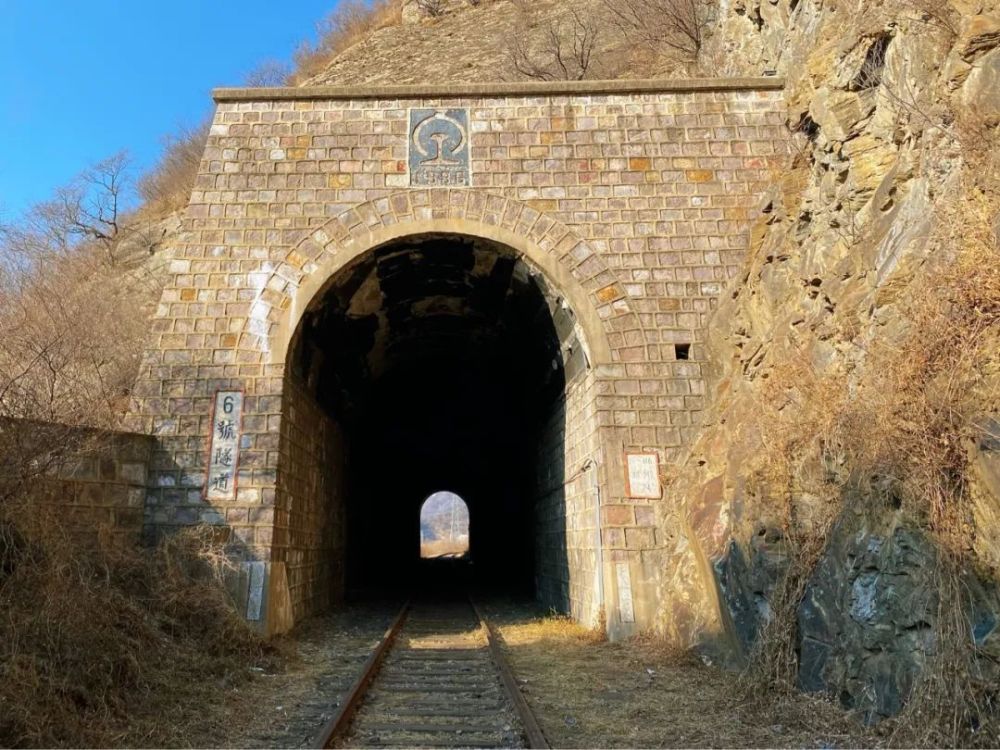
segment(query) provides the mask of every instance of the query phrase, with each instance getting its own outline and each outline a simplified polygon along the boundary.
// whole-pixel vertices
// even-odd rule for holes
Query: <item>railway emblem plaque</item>
[[[409,166],[411,186],[428,187],[468,187],[471,181],[470,164],[469,111],[465,109],[411,109],[410,113]]]

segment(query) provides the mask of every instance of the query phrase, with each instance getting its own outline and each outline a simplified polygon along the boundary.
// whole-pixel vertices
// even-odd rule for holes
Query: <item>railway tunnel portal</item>
[[[753,207],[766,187],[768,170],[783,151],[780,80],[508,84],[489,86],[223,90],[174,258],[130,411],[129,427],[155,436],[144,511],[148,536],[200,522],[224,528],[243,567],[237,590],[248,618],[275,633],[355,592],[402,587],[419,561],[419,504],[436,490],[452,490],[469,504],[471,554],[479,581],[534,594],[543,603],[589,624],[604,622],[612,638],[654,627],[662,548],[690,544],[683,529],[665,527],[672,508],[661,487],[695,435],[704,397],[704,326],[726,283],[740,268]],[[709,574],[689,585],[709,608],[715,597]]]
[[[342,594],[407,589],[420,584],[418,510],[426,497],[445,486],[468,502],[473,583],[537,595],[549,605],[568,612],[572,595],[580,608],[594,607],[592,584],[597,568],[597,505],[587,496],[576,497],[578,508],[567,513],[565,461],[595,452],[593,366],[573,309],[537,267],[511,247],[473,235],[433,233],[407,235],[370,249],[335,273],[307,305],[291,340],[286,367],[283,403],[278,505],[290,519],[283,543],[288,571],[314,612]],[[569,558],[571,550],[580,580],[570,591]],[[301,516],[306,508],[317,509],[320,520]]]

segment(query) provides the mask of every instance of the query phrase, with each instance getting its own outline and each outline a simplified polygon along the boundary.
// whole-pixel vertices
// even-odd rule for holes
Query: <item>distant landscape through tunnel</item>
[[[420,510],[420,539],[422,559],[460,559],[467,556],[469,551],[469,524],[468,507],[461,497],[447,490],[430,495],[422,504]]]
[[[593,435],[593,382],[573,311],[537,270],[511,249],[491,241],[454,235],[426,235],[398,240],[365,253],[335,275],[312,301],[293,338],[286,373],[278,505],[287,515],[287,529],[276,523],[275,549],[286,558],[292,600],[299,615],[320,610],[343,597],[406,591],[420,574],[420,505],[442,487],[459,494],[468,506],[470,576],[475,586],[537,596],[548,605],[569,612],[571,571],[568,547],[593,548],[591,540],[569,539],[566,526],[567,448],[579,454]],[[578,553],[576,567],[595,568],[592,554],[586,566]]]

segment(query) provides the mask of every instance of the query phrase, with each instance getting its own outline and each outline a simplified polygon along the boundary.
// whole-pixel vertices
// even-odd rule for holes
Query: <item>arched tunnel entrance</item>
[[[297,617],[320,610],[343,597],[403,591],[417,583],[435,585],[420,562],[420,507],[431,494],[446,486],[467,502],[469,521],[469,577],[476,586],[536,596],[549,606],[568,612],[574,609],[574,586],[589,589],[597,568],[597,499],[586,490],[575,498],[568,462],[582,463],[596,449],[595,386],[574,313],[557,290],[515,250],[487,239],[438,234],[406,237],[368,251],[335,274],[309,304],[292,339],[285,374],[278,494],[275,550],[284,550],[292,604]]]

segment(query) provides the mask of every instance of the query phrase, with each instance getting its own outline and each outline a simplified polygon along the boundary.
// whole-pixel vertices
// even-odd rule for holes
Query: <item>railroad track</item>
[[[405,605],[363,667],[362,672],[338,712],[318,737],[317,747],[524,748],[545,748],[549,747],[516,682],[499,645],[495,631],[469,599],[442,602],[418,601]]]

